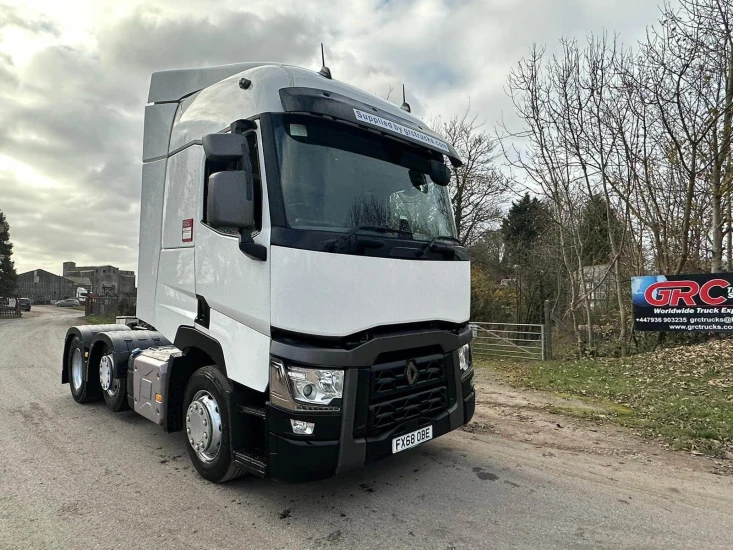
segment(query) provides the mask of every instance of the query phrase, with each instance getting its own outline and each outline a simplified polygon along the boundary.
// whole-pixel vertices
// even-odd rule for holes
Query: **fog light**
[[[290,419],[291,426],[294,434],[303,435],[312,435],[314,431],[315,423],[302,421],[300,420]]]

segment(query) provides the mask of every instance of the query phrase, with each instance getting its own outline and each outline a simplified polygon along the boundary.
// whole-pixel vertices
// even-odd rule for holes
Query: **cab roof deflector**
[[[260,62],[246,62],[205,68],[161,71],[152,73],[148,99],[148,103],[159,103],[176,102],[180,99],[227,78],[247,70],[266,65],[281,65],[276,63]]]

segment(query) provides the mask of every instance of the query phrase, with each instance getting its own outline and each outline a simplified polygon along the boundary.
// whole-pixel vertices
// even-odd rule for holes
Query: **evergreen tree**
[[[4,213],[0,210],[0,296],[11,296],[15,294],[17,282],[17,275],[12,258],[11,260],[13,246],[10,240],[9,229],[9,225],[6,220]]]
[[[505,249],[503,261],[506,273],[515,280],[514,296],[515,323],[535,323],[542,322],[543,302],[548,297],[552,286],[548,279],[550,271],[546,264],[547,257],[546,250],[550,226],[548,214],[543,204],[537,199],[526,195],[513,203],[502,223],[502,233]]]
[[[502,223],[502,232],[506,249],[505,262],[511,265],[523,265],[526,259],[531,255],[532,247],[544,231],[546,224],[546,218],[544,209],[538,198],[530,198],[528,193],[519,200],[513,203],[506,217]]]
[[[581,257],[584,265],[589,266],[609,263],[612,258],[611,248],[609,242],[609,220],[608,211],[605,199],[599,195],[592,195],[587,201],[581,214],[579,234],[583,247]],[[611,209],[611,226],[617,237],[617,243],[620,238],[622,231],[621,223]]]

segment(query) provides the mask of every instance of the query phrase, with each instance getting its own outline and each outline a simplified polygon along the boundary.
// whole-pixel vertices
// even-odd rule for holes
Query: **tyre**
[[[208,366],[199,369],[191,376],[184,392],[183,409],[183,424],[188,454],[198,473],[207,480],[217,483],[223,482],[236,478],[244,473],[244,469],[234,463],[230,441],[228,405],[225,396],[232,390],[228,380],[216,367]]]
[[[99,365],[99,378],[102,395],[108,407],[114,412],[118,412],[129,409],[126,386],[127,381],[125,376],[119,379],[112,377],[114,362],[112,351],[105,345]]]
[[[67,360],[69,384],[72,396],[77,403],[83,403],[98,400],[100,396],[100,390],[98,382],[94,376],[89,380],[84,380],[84,352],[81,340],[76,336],[70,344]]]

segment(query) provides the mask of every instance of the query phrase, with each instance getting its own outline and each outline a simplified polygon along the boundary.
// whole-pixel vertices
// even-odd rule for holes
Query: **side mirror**
[[[430,160],[430,170],[429,175],[432,181],[438,185],[443,186],[447,186],[450,182],[452,171],[442,161]]]
[[[246,171],[225,171],[215,173],[210,176],[208,186],[206,216],[208,224],[215,228],[234,228],[240,230],[252,229],[255,225],[254,214],[253,182],[251,173]]]
[[[207,160],[215,162],[222,162],[237,161],[243,158],[248,158],[249,154],[246,137],[240,134],[209,134],[204,136],[202,142],[205,155]]]
[[[426,180],[425,174],[413,169],[409,169],[408,172],[409,178],[414,188],[421,189],[427,182],[427,178]]]

